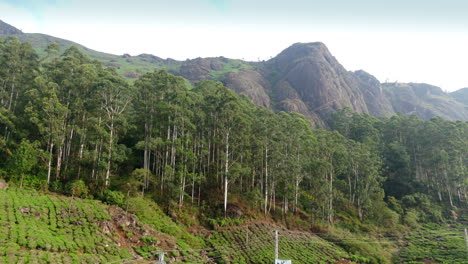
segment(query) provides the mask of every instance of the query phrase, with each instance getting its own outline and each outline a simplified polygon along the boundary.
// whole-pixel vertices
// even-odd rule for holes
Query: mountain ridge
[[[44,55],[44,50],[48,43],[57,42],[64,50],[74,45],[87,55],[102,62],[106,66],[116,68],[117,72],[130,80],[136,79],[144,73],[150,71],[164,69],[173,74],[183,77],[193,83],[206,79],[221,81],[225,85],[237,93],[246,95],[257,105],[271,108],[277,111],[297,112],[305,116],[318,126],[323,126],[330,113],[338,109],[347,107],[356,112],[379,116],[390,116],[397,113],[417,115],[426,120],[436,116],[452,120],[468,120],[468,100],[463,89],[446,95],[439,87],[425,84],[382,83],[372,75],[362,70],[352,72],[345,69],[322,42],[302,43],[295,43],[267,61],[257,62],[250,62],[222,57],[198,58],[179,61],[172,59],[163,59],[157,56],[145,53],[135,56],[127,54],[116,55],[95,51],[77,43],[39,33],[26,33],[0,20],[0,37],[17,36],[22,42],[30,42],[40,55]]]

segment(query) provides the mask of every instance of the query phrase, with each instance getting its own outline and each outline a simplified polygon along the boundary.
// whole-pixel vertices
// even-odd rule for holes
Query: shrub
[[[89,190],[85,183],[81,180],[76,180],[67,185],[67,191],[70,195],[82,198],[86,198],[89,192]]]
[[[157,238],[156,238],[149,236],[144,236],[146,237],[142,237],[139,239],[143,242],[148,243],[156,243],[158,241]]]
[[[412,209],[407,211],[403,219],[404,224],[408,226],[408,227],[415,228],[419,227],[418,221],[419,219],[418,213],[414,210],[413,211]]]
[[[103,201],[104,201],[109,204],[114,205],[116,205],[122,207],[125,203],[125,195],[121,192],[119,191],[105,190],[103,194]]]

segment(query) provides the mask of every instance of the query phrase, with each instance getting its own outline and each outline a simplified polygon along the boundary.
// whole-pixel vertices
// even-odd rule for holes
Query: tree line
[[[62,52],[57,44],[51,42],[46,50],[47,56],[39,57],[29,43],[21,43],[15,38],[0,40],[0,176],[18,185],[61,191],[71,183],[81,182],[97,198],[109,190],[134,195],[145,195],[159,202],[182,208],[188,206],[210,206],[227,215],[232,199],[242,199],[263,213],[293,214],[305,211],[326,222],[334,223],[337,212],[352,210],[360,220],[372,219],[378,221],[385,217],[391,218],[396,214],[405,215],[400,206],[410,207],[422,202],[466,208],[468,179],[468,123],[435,118],[425,122],[415,116],[398,115],[388,118],[377,118],[343,109],[331,114],[328,123],[329,130],[313,128],[311,123],[301,115],[295,113],[275,112],[269,109],[255,106],[246,96],[239,96],[219,82],[204,80],[190,87],[186,80],[162,70],[143,74],[132,84],[117,74],[115,70],[87,57],[74,46]]]

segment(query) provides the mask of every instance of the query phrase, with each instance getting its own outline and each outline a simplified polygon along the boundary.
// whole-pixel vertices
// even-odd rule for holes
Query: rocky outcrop
[[[267,69],[272,73],[273,93],[279,106],[289,106],[285,110],[297,109],[301,114],[313,119],[318,116],[321,119],[325,119],[331,111],[341,108],[348,107],[357,112],[364,113],[368,113],[368,109],[362,93],[359,88],[359,81],[353,74],[345,70],[343,66],[334,58],[324,44],[319,42],[315,43],[296,43],[279,54],[278,56],[267,62]]]
[[[351,72],[347,71],[337,60],[323,43],[315,43],[297,43],[286,49],[277,56],[266,62],[256,63],[250,70],[234,70],[224,65],[233,65],[235,61],[223,57],[217,58],[199,58],[183,62],[180,68],[172,73],[184,77],[193,82],[205,79],[212,79],[219,80],[237,93],[248,96],[256,105],[273,108],[274,110],[300,113],[317,125],[322,125],[331,112],[341,108],[348,107],[356,112],[369,114],[375,116],[390,116],[397,113],[410,114],[416,114],[424,119],[429,119],[435,115],[454,120],[468,120],[467,106],[463,105],[464,91],[450,95],[456,97],[459,102],[450,97],[439,88],[434,86],[423,84],[382,84],[372,75],[362,70]]]
[[[426,120],[436,115],[453,120],[468,120],[468,87],[446,95],[439,87],[422,84],[382,84],[372,75],[364,71],[348,72],[337,60],[323,43],[296,43],[268,61],[255,63],[228,59],[223,57],[211,58],[199,58],[183,61],[165,59],[149,54],[141,54],[137,56],[124,55],[120,56],[93,51],[76,43],[46,35],[24,33],[20,30],[0,20],[0,37],[17,35],[20,40],[33,42],[34,48],[42,50],[51,42],[57,42],[64,50],[74,45],[90,56],[101,61],[107,66],[115,67],[127,78],[137,78],[141,73],[164,68],[176,75],[184,77],[193,83],[206,79],[219,80],[237,93],[248,96],[256,105],[269,107],[277,111],[298,112],[317,124],[322,124],[332,111],[346,107],[360,113],[366,113],[376,116],[388,116],[396,113],[415,114]],[[124,72],[126,62],[137,70],[130,72]],[[127,61],[121,62],[122,57]]]
[[[357,78],[359,88],[363,96],[368,109],[369,113],[374,116],[389,116],[395,114],[393,107],[389,98],[385,96],[380,82],[375,77],[368,73],[362,70],[354,71],[353,75]]]
[[[402,83],[394,83],[392,84],[383,84],[386,96],[390,99],[394,110],[398,113],[402,113],[406,115],[415,114],[423,119],[427,120],[435,116],[439,116],[445,119],[452,120],[468,120],[468,107],[452,98],[442,91],[442,89],[438,87],[426,84],[410,83],[406,84]]]
[[[270,107],[270,98],[266,91],[270,90],[271,85],[270,85],[269,81],[264,78],[262,74],[256,71],[242,71],[240,72],[229,72],[224,75],[224,84],[239,94],[243,94],[249,97],[256,105],[261,106]]]
[[[210,73],[213,71],[219,71],[224,67],[220,58],[196,58],[198,59],[188,60],[183,63],[179,70],[172,73],[179,75],[191,81],[191,82],[195,82],[206,79],[211,79]]]
[[[20,30],[6,23],[1,20],[0,21],[0,35],[6,35],[4,36],[15,35],[19,35],[24,33]]]

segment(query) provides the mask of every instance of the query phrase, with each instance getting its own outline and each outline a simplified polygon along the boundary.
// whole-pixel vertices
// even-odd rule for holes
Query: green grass
[[[130,198],[129,205],[129,211],[133,213],[144,223],[152,226],[157,230],[176,238],[177,250],[183,253],[188,252],[192,249],[197,249],[204,248],[204,241],[201,239],[187,232],[184,226],[182,226],[176,223],[161,210],[157,204],[147,199],[139,197]],[[191,261],[196,262],[201,261],[202,257],[200,256],[199,251],[192,251],[183,258],[184,261]],[[180,253],[176,251],[170,251],[169,256],[175,257]],[[146,250],[145,248],[141,248],[138,250]]]
[[[254,68],[253,66],[243,61],[239,60],[229,59],[230,60],[223,61],[222,64],[223,68],[221,70],[215,71],[211,71],[210,74],[210,78],[214,80],[223,81],[224,79],[224,75],[229,72],[233,72],[236,73],[245,70],[253,70]]]

